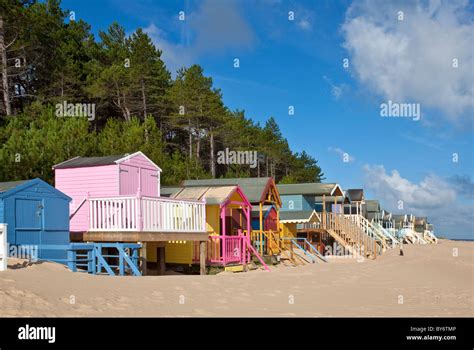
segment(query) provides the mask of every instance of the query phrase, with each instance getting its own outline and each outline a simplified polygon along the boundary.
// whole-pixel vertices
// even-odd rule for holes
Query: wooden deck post
[[[147,275],[147,244],[146,242],[142,242],[142,246],[140,256],[141,254],[141,268],[142,274],[143,276]]]
[[[322,202],[323,209],[322,207],[323,211],[323,228],[327,229],[326,224],[326,211],[325,198],[325,194],[323,194],[323,204]]]
[[[207,242],[205,241],[200,241],[200,275],[206,275],[206,265],[207,247]]]
[[[156,248],[157,262],[157,274],[160,275],[165,275],[166,271],[166,266],[165,251],[165,247],[163,246],[159,246]]]

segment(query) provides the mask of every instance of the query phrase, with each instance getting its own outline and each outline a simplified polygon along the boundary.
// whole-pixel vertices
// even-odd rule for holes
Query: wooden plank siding
[[[55,169],[55,187],[73,199],[70,205],[70,213],[73,213],[75,210],[88,195],[92,197],[111,197],[119,195],[119,188],[118,165],[107,165],[103,166],[78,168]],[[72,232],[80,232],[87,231],[89,227],[88,217],[89,209],[89,203],[85,202],[70,221],[70,228]]]

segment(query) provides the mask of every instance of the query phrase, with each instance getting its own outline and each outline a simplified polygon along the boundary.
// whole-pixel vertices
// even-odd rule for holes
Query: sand
[[[306,316],[458,316],[474,317],[473,295],[474,291],[473,269],[474,243],[443,240],[437,245],[417,246],[404,246],[404,256],[399,256],[399,249],[389,251],[376,260],[356,261],[352,259],[334,259],[330,262],[297,267],[274,266],[271,273],[260,270],[243,273],[224,273],[212,276],[187,276],[183,275],[167,276],[129,277],[94,276],[81,273],[72,273],[63,266],[55,263],[40,263],[24,267],[21,261],[11,259],[8,271],[0,272],[0,316],[70,316],[74,317],[91,316]],[[456,247],[459,256],[453,254]]]

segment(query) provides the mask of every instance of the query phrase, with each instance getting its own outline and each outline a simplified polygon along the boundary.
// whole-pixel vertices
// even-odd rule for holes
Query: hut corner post
[[[7,235],[7,224],[0,224],[0,271],[6,271],[7,269],[8,250],[6,237]]]
[[[259,205],[259,229],[260,227],[259,234],[259,247],[260,255],[263,255],[263,209],[262,202],[260,202]]]
[[[222,243],[222,259],[224,266],[227,264],[225,250],[226,244],[225,246],[226,230],[226,224],[225,220],[226,210],[226,205],[225,205],[221,207],[221,224],[222,230],[221,234],[222,238],[221,245]]]

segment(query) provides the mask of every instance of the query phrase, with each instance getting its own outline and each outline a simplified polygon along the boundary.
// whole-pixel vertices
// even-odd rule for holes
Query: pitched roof
[[[152,161],[144,154],[140,151],[131,154],[113,155],[109,156],[95,157],[81,157],[79,156],[65,161],[61,163],[57,164],[52,167],[54,169],[60,169],[75,168],[86,167],[101,166],[118,164],[127,160],[137,155],[140,155],[144,157],[151,163],[160,171],[162,170]]]
[[[112,155],[114,156],[94,157],[76,157],[61,163],[53,166],[53,169],[64,169],[68,168],[89,167],[93,166],[114,165],[119,160],[125,157],[125,155]]]
[[[206,199],[206,204],[213,205],[220,204],[224,202],[237,190],[237,186],[193,186],[187,187],[181,186],[179,187],[163,187],[161,190],[161,195],[175,199],[199,200]]]
[[[347,190],[347,194],[349,197],[351,202],[358,201],[356,202],[360,202],[364,200],[364,196],[363,189],[349,189]]]
[[[424,225],[428,223],[427,217],[416,217],[415,221],[415,225]]]
[[[49,184],[39,178],[34,178],[36,179],[14,181],[8,182],[0,182],[0,198],[8,197],[12,195],[36,184],[40,184],[44,187],[48,188],[52,192],[65,199],[70,201],[72,199],[65,194]]]
[[[277,185],[280,195],[321,195],[335,195],[342,196],[343,192],[339,185],[335,183],[329,183],[325,184],[321,183],[302,183],[300,184],[281,184]]]
[[[381,209],[380,204],[378,200],[367,200],[365,201],[366,205],[367,212],[379,212]]]
[[[315,219],[320,220],[319,216],[315,210],[311,210],[313,211],[280,211],[280,215],[279,216],[280,222],[285,223],[305,223],[310,221],[315,218]]]
[[[21,180],[19,181],[1,182],[0,183],[0,193],[3,193],[15,188],[21,185],[30,181],[32,180]]]
[[[246,195],[250,203],[256,203],[263,202],[270,186],[274,183],[273,178],[269,177],[262,177],[260,178],[227,178],[211,179],[191,180],[187,180],[183,181],[182,185],[187,187],[194,186],[221,186],[238,185]],[[277,199],[281,205],[279,196]]]
[[[263,205],[262,208],[263,218],[265,219],[270,213],[272,209],[275,210],[275,207],[272,205]],[[259,207],[253,207],[251,213],[251,217],[254,218],[259,218],[260,212],[260,211]]]

